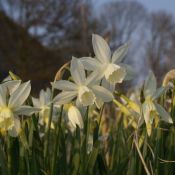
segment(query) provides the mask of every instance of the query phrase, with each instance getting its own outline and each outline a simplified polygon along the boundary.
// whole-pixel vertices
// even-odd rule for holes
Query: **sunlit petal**
[[[0,86],[0,106],[6,106],[6,102],[7,104],[6,100],[7,96],[6,98],[7,94],[7,89],[4,87]]]
[[[99,65],[103,64],[94,58],[88,57],[82,57],[80,60],[82,63],[85,69],[88,70],[93,71],[99,68]]]
[[[20,106],[20,107],[15,109],[14,112],[16,115],[24,115],[28,116],[32,115],[32,114],[40,111],[40,108],[28,106]]]
[[[156,79],[152,71],[150,71],[148,76],[144,84],[144,95],[145,97],[150,96],[152,96],[156,91],[157,84]]]
[[[107,62],[109,62],[111,58],[111,52],[109,47],[106,41],[100,36],[96,34],[93,34],[92,37],[92,41],[93,49],[97,59],[102,63]]]
[[[23,104],[28,97],[30,93],[31,89],[31,85],[29,80],[28,82],[21,84],[15,92],[10,96],[9,103],[9,107],[13,107],[14,108],[19,106]]]
[[[92,90],[85,86],[80,86],[78,90],[78,96],[80,103],[84,106],[86,106],[93,105],[95,101],[95,97],[96,98]]]
[[[85,72],[83,64],[80,62],[81,61],[76,58],[74,56],[71,61],[70,71],[73,79],[74,80],[76,84],[80,85],[84,83],[85,81]]]
[[[57,89],[62,90],[69,91],[73,91],[77,89],[77,85],[69,81],[63,80],[58,80],[60,81],[56,81],[55,83],[52,83],[52,86]]]
[[[114,97],[112,93],[103,87],[102,86],[94,85],[92,88],[93,92],[95,93],[96,97],[100,99],[104,102],[108,102],[112,101],[112,100]]]
[[[166,112],[164,108],[160,105],[159,104],[155,104],[156,109],[162,120],[168,123],[173,123],[173,121],[171,117],[168,112]]]
[[[60,93],[53,99],[53,102],[57,104],[58,105],[69,103],[71,100],[77,96],[77,91],[65,91],[64,93],[64,91]]]
[[[20,121],[18,118],[14,118],[14,125],[10,130],[9,128],[8,132],[11,137],[17,137],[19,134],[21,130],[21,126]]]
[[[20,86],[21,82],[21,80],[10,80],[5,82],[1,85],[4,87],[6,87],[9,92],[10,95]]]
[[[112,59],[112,63],[120,63],[126,55],[128,51],[128,47],[129,47],[128,43],[127,43],[123,45],[118,48],[113,54]]]
[[[78,128],[82,129],[84,126],[81,114],[79,110],[75,106],[71,106],[68,110],[68,118],[70,121],[73,127],[76,128],[76,125],[80,127]]]
[[[109,64],[105,71],[105,77],[109,82],[113,84],[118,83],[122,83],[122,82],[124,79],[126,75],[126,70],[124,68],[114,64]]]

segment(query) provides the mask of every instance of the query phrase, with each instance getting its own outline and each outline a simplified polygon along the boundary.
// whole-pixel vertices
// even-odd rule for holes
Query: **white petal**
[[[108,66],[105,71],[105,77],[109,82],[113,84],[118,83],[122,83],[126,75],[126,71],[125,68],[121,67],[118,65],[112,64],[108,64]]]
[[[158,88],[154,94],[153,93],[152,99],[154,100],[161,96],[165,91],[167,89],[165,87],[162,87]]]
[[[148,106],[146,102],[145,101],[142,105],[142,110],[144,119],[146,124],[146,128],[147,130],[148,136],[150,136],[152,131],[152,128],[150,120],[150,115],[151,109],[149,108],[149,104]]]
[[[21,84],[18,88],[11,96],[9,100],[9,107],[14,107],[14,108],[19,106],[23,104],[28,97],[30,93],[31,89],[31,85],[29,80],[28,82]]]
[[[115,84],[113,83],[111,83],[104,78],[102,80],[102,86],[108,90],[113,93],[115,90]]]
[[[55,83],[52,83],[52,86],[57,89],[62,90],[69,91],[73,91],[77,89],[77,85],[69,81],[63,80],[58,80],[60,81],[56,81]]]
[[[47,88],[45,94],[46,92],[46,95],[48,99],[47,101],[51,100],[51,97],[52,93],[50,88]]]
[[[146,102],[145,101],[142,105],[143,114],[146,125],[149,121],[150,119],[150,109]]]
[[[68,110],[68,118],[75,129],[77,124],[81,130],[84,126],[81,114],[79,110],[75,106],[71,106]]]
[[[42,105],[39,100],[39,99],[32,97],[32,101],[34,106],[37,107],[41,107]]]
[[[78,90],[78,98],[80,102],[83,106],[86,106],[93,105],[95,101],[95,97],[96,98],[92,90],[90,89],[86,86],[80,86]]]
[[[150,96],[152,96],[156,91],[157,84],[156,79],[152,71],[150,71],[148,76],[144,84],[144,95],[145,97]]]
[[[100,99],[104,102],[108,102],[112,101],[114,97],[112,93],[103,87],[102,86],[94,85],[92,88],[93,92],[95,93],[96,97]]]
[[[39,98],[41,105],[45,105],[46,104],[45,97],[45,91],[43,89],[40,91]]]
[[[166,112],[164,108],[160,105],[159,104],[155,104],[155,106],[157,110],[157,111],[160,116],[162,120],[168,123],[173,123],[173,121],[171,117],[168,112]]]
[[[97,70],[89,74],[86,80],[85,85],[90,86],[95,84],[99,84],[101,79],[104,77],[104,71],[100,70]]]
[[[21,83],[21,80],[9,80],[11,81],[7,81],[2,84],[2,86],[6,87],[8,90],[10,95],[18,88]]]
[[[18,118],[14,118],[14,125],[10,130],[9,128],[8,132],[11,137],[17,137],[19,134],[21,130],[21,126],[20,121]]]
[[[16,115],[24,115],[28,116],[32,115],[32,114],[40,111],[42,109],[40,108],[28,106],[20,106],[20,107],[15,109],[15,111],[14,111]]]
[[[100,109],[103,105],[104,103],[101,99],[97,98],[96,97],[95,103],[98,109]]]
[[[53,99],[53,102],[57,104],[58,105],[69,103],[71,100],[77,96],[77,91],[65,91],[64,93],[64,91],[60,93]]]
[[[109,62],[111,58],[111,52],[109,47],[107,43],[101,36],[94,34],[92,36],[92,41],[93,49],[97,59],[102,63],[107,62]]]
[[[94,70],[98,69],[99,65],[101,65],[101,63],[97,60],[95,58],[87,57],[83,57],[79,60],[81,61],[83,65],[86,70],[94,71]]]
[[[7,89],[4,87],[0,86],[0,106],[6,106],[6,100],[7,96],[6,98],[7,94]]]
[[[73,79],[74,80],[76,84],[80,85],[84,83],[85,81],[85,72],[83,64],[76,58],[73,57],[71,61],[70,71]]]
[[[127,43],[123,45],[118,48],[114,53],[112,57],[112,63],[120,63],[122,60],[126,55],[128,51],[129,44]]]
[[[124,68],[126,71],[126,75],[124,79],[125,80],[132,80],[136,75],[135,70],[130,66],[126,64],[120,63],[119,66]]]

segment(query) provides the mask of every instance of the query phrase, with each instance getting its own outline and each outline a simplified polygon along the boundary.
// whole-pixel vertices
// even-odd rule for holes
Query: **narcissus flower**
[[[68,112],[68,118],[72,127],[71,126],[71,130],[74,131],[76,128],[77,125],[80,129],[83,129],[84,126],[82,117],[80,112],[77,107],[72,105],[72,106],[69,107]]]
[[[42,125],[46,124],[47,126],[49,119],[50,110],[51,98],[51,91],[48,87],[46,90],[47,91],[42,90],[40,91],[39,98],[36,98],[32,97],[32,101],[35,108],[36,106],[39,110],[39,124]],[[61,106],[58,106],[54,105],[53,108],[53,118],[52,116],[53,121],[57,119],[57,115],[56,115],[60,107]],[[52,122],[51,124],[51,128],[54,128],[54,126]]]
[[[33,113],[37,111],[37,109],[26,105],[24,105],[24,103],[28,97],[30,93],[31,89],[30,81],[20,84],[20,81],[9,81],[8,83],[2,84],[0,86],[0,127],[1,131],[8,131],[8,132],[10,136],[14,137],[18,136],[19,132],[20,132],[21,128],[20,122],[19,115],[25,115],[29,116]]]
[[[156,99],[164,92],[165,88],[163,87],[157,89],[157,86],[156,79],[153,73],[150,71],[148,76],[144,84],[144,94],[145,100],[143,104],[142,105],[142,110],[144,119],[146,124],[148,135],[152,134],[151,133],[152,124],[154,117],[154,115],[156,115],[160,116],[161,120],[162,120],[168,123],[173,123],[172,119],[169,114],[170,113],[166,112],[164,108],[156,102]]]
[[[111,51],[108,45],[104,39],[98,35],[94,34],[93,34],[92,38],[92,42],[93,48],[95,54],[95,58],[87,57],[83,57],[81,60],[84,66],[87,70],[99,72],[99,73],[101,76],[101,78],[105,77],[105,78],[110,84],[115,85],[115,83],[123,83],[121,82],[125,79],[129,69],[130,71],[131,69],[128,65],[122,64],[120,63],[126,54],[128,50],[128,44],[125,44],[120,47],[116,50],[112,56],[111,55]]]
[[[94,72],[95,73],[90,74],[86,79],[85,71],[84,68],[82,64],[78,59],[74,58],[72,58],[70,69],[71,75],[74,82],[63,80],[56,81],[56,82],[51,85],[55,88],[63,91],[56,96],[53,101],[57,104],[65,104],[69,102],[75,98],[77,98],[76,103],[78,106],[81,105],[86,106],[93,105],[97,98],[101,99],[103,102],[107,102],[112,101],[113,97],[112,93],[108,91],[108,90],[101,86],[97,85],[99,78],[96,76],[100,76]]]

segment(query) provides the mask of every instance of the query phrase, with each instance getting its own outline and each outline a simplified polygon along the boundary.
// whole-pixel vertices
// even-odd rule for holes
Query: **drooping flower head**
[[[148,76],[144,84],[144,89],[143,89],[145,101],[144,102],[142,105],[142,110],[144,119],[146,124],[148,135],[152,134],[151,133],[153,120],[154,118],[154,114],[156,114],[161,117],[160,118],[160,119],[168,123],[173,123],[172,119],[169,114],[170,113],[166,112],[164,108],[159,104],[156,101],[157,98],[161,96],[160,95],[164,93],[165,89],[165,87],[161,87],[157,89],[157,84],[156,79],[152,71],[150,71]]]

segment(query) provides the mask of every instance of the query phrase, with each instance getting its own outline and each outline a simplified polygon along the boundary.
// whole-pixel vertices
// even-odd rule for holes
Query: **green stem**
[[[86,115],[85,118],[84,133],[85,139],[84,137],[83,148],[83,154],[82,152],[83,159],[83,163],[82,168],[83,166],[82,171],[83,169],[83,174],[86,174],[87,173],[85,169],[86,165],[87,161],[86,163],[87,159],[87,148],[88,144],[89,132],[89,116],[88,118],[89,111],[89,107],[87,107]]]
[[[12,173],[12,163],[11,150],[11,140],[10,136],[8,136],[7,145],[7,152],[8,156],[7,154],[8,158],[8,175],[11,175]]]
[[[54,154],[52,166],[52,173],[50,174],[54,175],[57,173],[55,172],[56,166],[56,162],[58,154],[59,149],[59,145],[60,135],[61,130],[62,116],[63,110],[63,106],[62,104],[61,109],[60,116],[58,121],[58,125],[57,123],[56,128],[55,140],[56,140],[54,151]]]
[[[51,121],[52,121],[53,107],[53,103],[51,103],[50,109],[49,120],[47,128],[47,134],[45,144],[44,157],[46,165],[47,165],[47,160],[49,156],[48,154],[49,148],[50,133]]]
[[[100,124],[101,126],[102,117],[105,104],[104,106],[104,103],[100,111],[100,116],[99,120],[98,133],[99,135]]]
[[[135,145],[140,158],[145,170],[147,175],[151,175],[148,169],[144,159],[138,145],[138,140],[137,139],[138,138],[134,139],[134,143]]]

